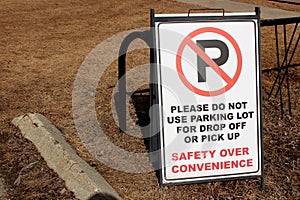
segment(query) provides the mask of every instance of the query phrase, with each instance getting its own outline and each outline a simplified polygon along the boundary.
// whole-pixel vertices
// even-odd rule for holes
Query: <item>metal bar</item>
[[[288,56],[288,51],[290,50],[287,50],[287,43],[286,39],[287,41],[286,34],[286,24],[284,24],[283,27],[284,37],[283,35],[284,39],[283,37],[284,45],[284,57],[283,64],[287,62]],[[279,80],[279,83],[277,92],[275,96],[276,97],[278,93],[278,89],[279,90],[280,96],[280,102],[281,114],[281,118],[283,118],[284,113],[283,106],[282,91],[282,85],[280,84],[281,82],[281,80]],[[285,77],[284,75],[282,78],[282,83]]]
[[[281,69],[291,68],[300,67],[300,63],[295,63],[297,64],[292,64],[282,67]],[[265,69],[261,71],[263,72],[278,71],[278,68],[277,67],[275,68]]]
[[[261,20],[261,26],[270,26],[279,25],[288,24],[299,23],[300,21],[300,15],[299,17],[285,18],[273,19],[269,19]]]
[[[160,116],[158,111],[153,111],[152,109],[151,115],[150,134],[149,132],[150,141],[149,139],[150,152],[152,152],[151,157],[149,158],[154,167],[154,168],[158,170],[156,171],[159,181],[159,186],[161,187],[163,186],[162,182],[163,178],[162,169],[161,171],[162,166],[161,157],[161,153],[159,150],[161,145],[159,129],[160,127]],[[150,23],[152,35],[152,42],[151,51],[150,78],[150,104],[151,108],[154,105],[159,103],[157,78],[158,80],[157,73],[157,63],[156,48],[155,19],[155,14],[154,9],[151,9],[150,14],[151,21]]]
[[[191,21],[196,22],[200,20],[202,21],[209,20],[207,21],[216,20],[220,20],[220,21],[228,19],[236,19],[238,20],[243,19],[241,20],[248,19],[254,19],[252,18],[256,16],[254,15],[237,15],[213,16],[201,16],[201,18],[198,17],[200,16],[189,16],[189,18],[188,15],[184,16],[163,16],[155,17],[155,21],[158,22],[179,21],[177,22],[187,22]]]
[[[265,175],[264,170],[264,152],[263,133],[263,129],[262,124],[263,126],[262,108],[263,103],[262,90],[262,73],[261,51],[261,38],[260,15],[260,8],[256,6],[255,11],[258,18],[258,36],[259,54],[259,78],[259,90],[260,98],[259,96],[260,116],[261,116],[259,120],[260,120],[260,131],[261,135],[260,136],[261,154],[261,190],[264,191],[265,185],[264,179]]]
[[[300,40],[300,35],[299,33],[298,38],[296,42],[295,47],[293,51],[290,59],[288,65],[289,65],[292,60],[294,56],[298,45]],[[282,85],[283,81],[285,77],[286,73],[284,73],[284,76],[282,80],[279,84]],[[287,67],[286,70],[288,69]]]
[[[280,67],[281,68],[283,67],[285,62],[287,61],[288,57],[288,52],[290,51],[294,37],[297,29],[298,23],[297,23],[294,28],[289,44],[287,50],[285,46],[285,54],[284,58]],[[293,59],[294,53],[295,52],[298,45],[298,41],[297,41],[292,54],[291,58],[289,60],[289,65]],[[285,72],[282,78],[279,83],[279,87],[282,87],[282,83],[285,78]],[[278,94],[278,89],[275,95],[276,97]],[[284,37],[286,37],[286,32],[284,32]],[[288,67],[288,64],[287,65]]]
[[[155,82],[155,78],[156,72],[155,73],[156,67],[156,63],[155,65],[156,60],[155,51],[155,31],[154,29],[155,25],[154,18],[155,12],[154,14],[154,9],[150,9],[150,24],[152,39],[152,43],[150,46],[150,96],[149,94],[150,102],[150,111],[152,106],[157,103],[156,101],[156,97],[155,95],[157,94]],[[148,138],[149,136],[149,152],[154,152],[158,149],[158,145],[157,136],[154,136],[153,133],[156,129],[157,123],[156,119],[157,117],[155,112],[151,112],[150,115],[150,128]],[[150,153],[149,156],[150,162],[154,165],[154,169],[155,168],[160,165],[159,160],[159,156],[155,155],[157,154]]]
[[[300,39],[300,35],[299,35],[294,49],[292,53],[291,58],[288,64],[291,64],[289,63],[293,60],[292,59],[294,56],[296,49],[296,48],[298,45]],[[280,84],[282,84],[281,82]],[[284,75],[285,77],[285,74]]]
[[[267,72],[275,70],[279,72],[273,84],[270,92],[268,95],[268,100],[270,99],[273,94],[276,85],[278,84],[277,90],[275,93],[275,98],[279,93],[280,97],[280,101],[281,117],[283,118],[284,113],[283,96],[282,89],[283,83],[286,77],[287,90],[288,100],[288,106],[289,114],[292,115],[291,96],[290,92],[289,72],[289,68],[292,67],[296,67],[300,66],[300,63],[292,64],[293,58],[299,43],[300,35],[299,35],[293,50],[292,49],[292,44],[295,38],[296,32],[297,32],[298,22],[296,22],[293,32],[290,39],[288,44],[287,33],[287,29],[286,25],[288,24],[283,24],[283,28],[284,36],[283,34],[284,46],[284,55],[283,59],[280,64],[279,38],[278,29],[278,24],[275,24],[276,48],[277,66],[276,68],[268,69],[263,70],[263,72]],[[289,52],[291,52],[292,51],[291,57],[290,55],[289,57]],[[281,21],[276,21],[279,22]]]
[[[126,111],[127,113],[126,104],[126,92],[127,94],[126,87],[126,53],[131,42],[139,38],[143,40],[150,46],[151,42],[149,36],[149,31],[143,31],[145,32],[136,31],[138,32],[133,32],[126,36],[121,45],[120,50],[119,48],[118,67],[118,76],[119,82],[118,87],[119,91],[117,99],[117,108],[119,116],[119,127],[121,131],[125,131],[127,130],[126,119]]]
[[[117,100],[117,105],[116,107],[118,111],[119,117],[119,128],[121,131],[125,131],[127,130],[126,121],[126,53],[121,52],[119,52],[125,48],[127,49],[125,45],[125,43],[124,41],[121,45],[120,51],[119,50],[118,65],[118,78],[119,82],[118,89],[119,90]]]
[[[289,77],[289,68],[287,68],[286,71],[286,78],[287,76],[286,80],[287,86],[288,92],[287,90],[288,94],[288,104],[289,114],[292,115],[291,104],[290,88]]]
[[[192,12],[193,11],[215,11],[213,10],[217,11],[220,11],[221,10],[224,17],[225,15],[225,9],[223,8],[211,8],[213,9],[209,8],[199,8],[197,9],[189,9],[188,13],[188,17],[190,17],[190,15]]]
[[[290,115],[291,115],[291,111],[290,98],[290,92],[289,77],[289,68],[286,68],[285,72],[286,78],[287,89],[288,97],[288,107]],[[284,25],[285,37],[285,52],[286,50],[286,25]],[[292,42],[292,38],[294,38],[295,32],[296,31],[294,31],[290,41]],[[288,65],[288,55],[286,58],[286,65]],[[297,25],[296,24],[294,30],[296,30]],[[289,53],[287,52],[286,52],[287,54]],[[292,61],[292,58],[291,59]]]
[[[279,46],[278,31],[278,25],[275,25],[275,34],[276,44],[276,48],[277,64],[277,68],[276,68],[278,72],[278,74],[273,84],[270,92],[268,97],[268,101],[271,98],[273,91],[277,82],[280,77],[280,57]]]

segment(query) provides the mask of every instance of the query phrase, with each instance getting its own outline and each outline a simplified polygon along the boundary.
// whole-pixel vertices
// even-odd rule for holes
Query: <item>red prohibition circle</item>
[[[201,28],[196,30],[192,32],[183,40],[178,49],[176,57],[176,68],[180,78],[184,85],[193,92],[199,95],[204,96],[216,96],[224,93],[230,89],[236,82],[241,72],[242,66],[242,57],[240,49],[237,43],[233,37],[223,30],[218,28],[210,27]],[[190,46],[193,50],[197,51],[196,53],[206,61],[208,65],[214,69],[227,83],[227,85],[217,90],[212,91],[208,91],[202,90],[194,86],[188,81],[183,72],[182,67],[182,55],[183,51],[186,46]],[[191,40],[196,36],[208,32],[215,33],[221,35],[227,39],[233,46],[235,50],[237,57],[237,69],[232,79],[213,61]]]

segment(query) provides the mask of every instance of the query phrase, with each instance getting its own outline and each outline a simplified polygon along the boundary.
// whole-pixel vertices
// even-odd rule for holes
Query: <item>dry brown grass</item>
[[[121,31],[148,26],[149,22],[149,9],[153,8],[160,13],[184,12],[193,7],[198,7],[172,1],[156,0],[151,1],[141,0],[132,1],[128,0],[113,0],[109,1],[93,0],[44,1],[40,0],[9,0],[0,2],[0,63],[1,69],[0,92],[1,96],[0,109],[0,123],[1,127],[0,138],[0,171],[4,176],[10,199],[74,199],[73,194],[66,189],[62,180],[48,167],[32,144],[24,139],[16,128],[12,126],[10,122],[14,117],[30,112],[37,112],[43,114],[53,122],[64,134],[66,138],[82,157],[98,170],[119,193],[125,199],[245,199],[299,199],[300,195],[299,179],[300,175],[299,120],[299,69],[291,69],[294,116],[280,120],[278,109],[278,101],[274,99],[274,106],[264,101],[264,111],[265,177],[266,189],[263,193],[259,188],[260,180],[248,180],[189,185],[159,188],[157,178],[154,173],[140,174],[130,174],[114,170],[102,164],[96,160],[86,151],[76,133],[72,117],[72,90],[77,71],[85,56],[98,44],[107,38]],[[110,67],[99,85],[97,97],[97,103],[108,106],[97,110],[100,121],[104,129],[116,145],[131,151],[146,151],[142,140],[124,135],[120,136],[118,128],[113,122],[109,109],[112,90],[111,86],[117,81],[117,66],[115,61]],[[263,67],[274,66],[274,38],[271,39],[273,28],[262,28],[262,47]],[[147,62],[147,55],[136,52],[129,56],[129,65],[134,66],[138,64]],[[264,92],[269,89],[276,74],[263,74]],[[36,161],[39,162],[23,171],[20,184],[14,185],[21,169]],[[282,8],[298,11],[294,6],[284,5]],[[295,59],[299,60],[299,50]]]

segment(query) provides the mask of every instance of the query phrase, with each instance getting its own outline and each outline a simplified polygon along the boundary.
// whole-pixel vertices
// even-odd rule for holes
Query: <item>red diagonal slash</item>
[[[184,42],[192,48],[204,62],[210,66],[216,73],[220,75],[225,82],[230,83],[232,80],[232,78],[227,75],[220,67],[220,66],[213,61],[198,45],[191,40],[191,38],[187,37],[186,37]]]
[[[179,77],[186,87],[196,94],[203,96],[216,96],[224,93],[234,86],[238,79],[242,69],[242,58],[241,51],[238,44],[232,36],[223,30],[218,28],[212,27],[205,27],[197,29],[192,32],[186,37],[184,39],[178,48],[178,51],[176,57],[176,69],[178,73]],[[227,83],[227,85],[219,89],[212,91],[203,90],[193,85],[185,76],[183,72],[182,65],[181,60],[182,62],[182,56],[184,49],[187,45],[209,66]],[[217,34],[222,36],[228,40],[232,45],[234,47],[235,53],[237,57],[237,66],[236,71],[233,77],[230,77],[207,55],[205,53],[197,44],[192,41],[193,38],[204,33],[208,33],[209,32]]]

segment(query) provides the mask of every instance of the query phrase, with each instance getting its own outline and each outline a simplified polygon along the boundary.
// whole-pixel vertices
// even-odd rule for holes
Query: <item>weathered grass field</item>
[[[77,71],[86,56],[93,48],[104,40],[119,32],[137,28],[149,26],[149,8],[154,8],[157,13],[181,13],[196,7],[174,1],[156,0],[149,1],[143,0],[112,0],[108,1],[94,0],[69,0],[65,1],[53,0],[49,1],[41,0],[7,0],[0,2],[0,125],[0,173],[3,175],[10,199],[75,199],[72,193],[65,188],[64,183],[45,163],[33,145],[22,137],[19,131],[10,122],[15,117],[30,112],[38,112],[50,119],[64,134],[69,143],[74,147],[80,156],[99,171],[124,199],[262,199],[300,199],[300,193],[300,124],[299,106],[300,88],[300,76],[299,69],[290,69],[290,75],[293,115],[280,119],[279,103],[278,99],[272,99],[272,103],[265,101],[263,106],[264,118],[265,172],[265,192],[260,191],[260,181],[256,179],[169,187],[160,188],[154,172],[145,174],[130,174],[111,169],[93,158],[86,150],[77,136],[72,117],[72,90]],[[109,137],[116,145],[127,150],[137,152],[146,152],[144,141],[127,135],[121,135],[111,116],[110,107],[112,88],[117,81],[117,64],[115,61],[106,71],[99,85],[96,96],[97,111],[99,121]],[[272,27],[262,27],[262,56],[263,68],[275,67],[275,40]],[[300,6],[265,1],[249,0],[238,0],[245,2],[252,2],[262,5],[300,12]],[[128,59],[128,66],[135,66],[149,61],[148,51],[130,53]],[[275,73],[263,74],[263,92],[265,97],[276,77]],[[20,175],[21,169],[37,161],[39,161],[22,171],[20,182],[15,182]],[[295,61],[300,61],[299,46],[295,56]],[[284,101],[288,97],[285,92]]]

